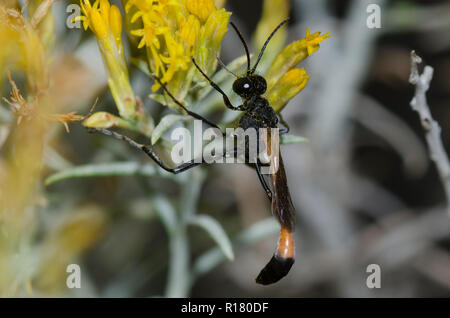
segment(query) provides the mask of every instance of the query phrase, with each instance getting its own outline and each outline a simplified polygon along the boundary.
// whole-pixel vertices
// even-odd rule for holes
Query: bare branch
[[[430,157],[435,163],[445,190],[447,199],[447,209],[450,215],[450,166],[447,153],[444,148],[441,137],[441,129],[439,125],[432,117],[426,98],[426,93],[430,87],[430,83],[433,77],[433,68],[429,66],[425,66],[423,73],[421,75],[418,70],[418,66],[423,60],[413,51],[411,53],[411,72],[409,82],[416,86],[415,95],[410,104],[413,110],[418,112],[424,130],[426,134],[426,140],[428,145]]]

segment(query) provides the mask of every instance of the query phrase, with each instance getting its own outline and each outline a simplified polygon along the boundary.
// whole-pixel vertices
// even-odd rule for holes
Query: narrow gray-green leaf
[[[54,174],[50,176],[46,179],[45,184],[49,185],[62,180],[73,178],[100,177],[111,176],[131,176],[133,175],[150,176],[158,175],[159,173],[153,164],[142,164],[135,162],[118,162],[114,163],[93,164],[77,166]]]
[[[205,215],[196,215],[189,220],[189,224],[198,226],[204,229],[218,245],[222,251],[225,256],[230,260],[234,260],[234,255],[232,247],[230,240],[222,227],[216,220],[209,216]]]
[[[293,144],[304,143],[309,141],[307,138],[290,134],[284,134],[280,136],[280,143],[283,144]]]
[[[153,204],[155,211],[159,217],[165,228],[170,238],[174,235],[178,227],[177,214],[173,206],[167,198],[161,195],[158,195],[153,198]]]
[[[164,132],[165,132],[177,122],[183,120],[189,119],[189,117],[184,115],[169,114],[169,115],[164,116],[158,124],[154,129],[152,133],[151,140],[152,145],[156,143],[160,138]]]
[[[169,237],[169,244],[170,260],[168,268],[168,278],[165,295],[170,298],[178,297],[187,297],[189,288],[189,242],[186,236],[185,227],[179,223],[175,209],[168,199],[160,195],[159,196],[155,196],[153,201],[155,210],[165,227]]]

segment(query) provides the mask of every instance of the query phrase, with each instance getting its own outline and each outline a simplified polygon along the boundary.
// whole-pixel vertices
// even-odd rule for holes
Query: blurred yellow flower
[[[84,116],[76,114],[76,112],[72,112],[65,114],[58,114],[46,112],[39,104],[43,101],[38,97],[33,98],[28,101],[22,96],[22,94],[16,84],[12,79],[10,74],[8,71],[8,78],[12,89],[10,93],[10,101],[6,98],[2,98],[11,108],[13,115],[17,117],[17,124],[19,125],[23,119],[29,120],[38,119],[43,119],[47,121],[59,122],[63,124],[67,132],[70,132],[68,124],[81,121],[89,117],[95,107],[97,100],[91,109],[88,115]]]
[[[78,262],[80,256],[87,250],[97,243],[104,233],[108,224],[104,213],[99,207],[92,205],[80,207],[63,216],[49,229],[46,238],[39,244],[40,256],[35,267],[35,274],[33,282],[34,288],[41,292],[58,295],[66,289],[67,272],[68,264],[72,264]]]
[[[253,36],[253,42],[254,48],[258,51],[262,48],[268,36],[279,24],[282,21],[289,17],[290,1],[288,0],[264,0],[262,16],[258,23],[258,24]],[[287,37],[287,28],[283,28],[279,30],[271,40],[270,45],[270,49],[265,52],[263,59],[259,65],[259,69],[266,69],[268,65],[266,62],[270,62],[278,55],[285,44]]]
[[[55,0],[34,0],[27,9],[28,18],[22,14],[25,7],[11,1],[0,2],[0,75],[7,74],[11,88],[10,96],[2,100],[11,107],[11,114],[17,117],[17,121],[23,124],[15,126],[11,120],[8,126],[8,138],[12,147],[2,148],[0,179],[0,297],[29,296],[33,294],[34,278],[42,278],[36,266],[42,259],[40,242],[46,239],[54,243],[56,237],[48,237],[46,231],[42,231],[38,240],[35,235],[40,231],[41,207],[47,203],[42,192],[41,178],[46,167],[44,156],[45,150],[51,147],[49,140],[51,128],[49,121],[62,122],[68,130],[67,122],[80,121],[85,117],[72,112],[65,114],[58,114],[67,104],[66,93],[70,87],[76,87],[77,75],[57,58],[53,46],[52,17],[50,7]],[[79,234],[86,240],[81,240],[72,234],[69,239],[75,238],[74,245],[62,244],[53,249],[54,254],[71,254],[71,260],[75,260],[81,252],[94,242],[94,238],[90,238],[87,231]],[[19,84],[25,87],[23,95],[9,71],[16,71],[19,78],[25,75],[26,81]],[[64,287],[65,266],[61,266],[59,284]],[[80,223],[80,228],[85,229],[88,225]],[[50,267],[45,267],[49,272],[55,273]],[[57,76],[70,73],[71,77]],[[37,288],[37,292],[42,295],[43,290]],[[62,84],[59,78],[65,78]],[[56,238],[62,241],[62,236]]]

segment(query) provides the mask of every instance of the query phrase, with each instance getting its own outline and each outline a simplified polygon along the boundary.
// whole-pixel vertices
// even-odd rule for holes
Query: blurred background
[[[276,284],[264,288],[253,281],[273,253],[278,237],[278,227],[255,172],[243,165],[202,166],[175,177],[159,171],[148,157],[117,140],[89,133],[80,123],[69,123],[70,134],[60,122],[67,122],[67,117],[52,117],[50,123],[40,124],[24,116],[19,124],[7,102],[3,100],[0,107],[0,289],[1,296],[124,297],[415,297],[450,297],[450,253],[448,201],[435,164],[430,157],[419,115],[409,106],[416,90],[409,82],[411,49],[435,70],[427,98],[433,116],[441,125],[444,148],[450,148],[450,2],[441,0],[396,1],[291,0],[282,2],[291,18],[286,33],[288,43],[304,37],[306,28],[332,34],[316,53],[301,64],[308,72],[310,79],[305,89],[284,108],[283,115],[294,135],[306,137],[308,142],[281,146],[291,194],[296,210],[296,262],[288,276]],[[68,0],[52,3],[53,28],[52,55],[48,73],[58,88],[46,107],[59,114],[71,114],[69,122],[79,120],[87,113],[98,97],[96,111],[116,112],[95,38],[91,32],[66,27]],[[265,0],[226,0],[225,6],[249,43],[254,43]],[[136,67],[130,66],[131,86],[157,123],[169,110],[150,99],[152,80]],[[3,97],[8,99],[13,88],[6,75],[9,70],[23,95],[32,92],[33,88],[23,88],[29,75],[2,56],[12,45],[3,42],[0,57],[0,87]],[[227,63],[244,54],[242,46],[234,32],[227,32],[222,45],[222,59]],[[79,264],[81,269],[81,289],[67,289],[67,264]],[[369,289],[366,284],[368,264],[378,264],[381,269],[381,289]],[[367,28],[367,7],[374,3],[381,7],[381,28]],[[220,108],[207,116],[218,120],[225,109]],[[2,0],[3,6],[17,7],[17,1]],[[137,53],[125,45],[127,59]],[[110,1],[122,7],[121,1]]]

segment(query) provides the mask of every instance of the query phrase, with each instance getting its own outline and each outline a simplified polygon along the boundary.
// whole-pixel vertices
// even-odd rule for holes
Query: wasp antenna
[[[257,67],[268,44],[277,31],[285,24],[289,21],[289,18],[287,18],[278,25],[272,32],[264,44],[260,52],[257,60],[255,64],[251,70],[251,73],[254,73]]]
[[[237,78],[238,78],[238,76],[228,68],[225,64],[216,53],[216,57],[218,61],[222,68],[223,68],[228,72]]]
[[[247,44],[244,39],[242,34],[241,33],[238,29],[236,25],[232,22],[230,22],[231,25],[234,29],[238,35],[242,43],[243,43],[247,58],[247,73],[250,74],[250,70],[251,66],[250,61],[250,55],[249,50]]]

